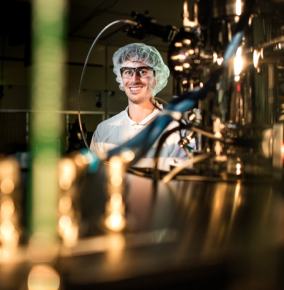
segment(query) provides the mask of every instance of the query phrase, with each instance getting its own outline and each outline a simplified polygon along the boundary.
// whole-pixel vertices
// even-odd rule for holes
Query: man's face
[[[131,78],[122,78],[122,84],[125,90],[125,92],[129,100],[129,102],[132,102],[136,104],[140,104],[146,102],[152,97],[153,97],[153,88],[154,88],[156,84],[154,75],[150,77],[143,78],[139,77],[135,72]],[[126,62],[123,67],[132,67],[134,68],[139,67],[143,67],[148,66],[144,63],[136,62]]]

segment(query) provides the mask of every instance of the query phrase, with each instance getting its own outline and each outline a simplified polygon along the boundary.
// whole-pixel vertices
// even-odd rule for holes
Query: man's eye
[[[124,73],[126,75],[131,75],[132,73],[132,71],[130,70],[125,70]]]
[[[147,75],[147,70],[141,70],[140,73],[140,75],[144,76],[142,75]]]

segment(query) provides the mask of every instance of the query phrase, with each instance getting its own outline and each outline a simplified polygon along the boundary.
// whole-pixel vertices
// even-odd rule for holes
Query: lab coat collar
[[[155,108],[153,112],[140,122],[139,125],[141,125],[146,126],[148,123],[150,121],[158,115],[160,111],[159,109]],[[126,117],[128,121],[129,121],[132,126],[135,125],[137,125],[137,123],[130,118],[128,112],[128,107],[129,109],[128,105],[125,110]],[[156,102],[156,106],[157,104],[161,110],[163,109],[163,105],[158,103],[159,102]]]

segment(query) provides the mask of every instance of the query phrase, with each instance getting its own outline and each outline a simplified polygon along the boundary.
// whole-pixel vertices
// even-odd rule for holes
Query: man
[[[125,110],[109,119],[99,124],[92,138],[90,149],[99,155],[131,139],[148,125],[152,121],[156,118],[160,110],[164,107],[154,100],[155,95],[166,86],[169,75],[169,69],[164,63],[160,54],[154,47],[146,45],[142,43],[134,43],[125,46],[117,50],[113,56],[113,70],[116,75],[116,80],[119,84],[119,88],[125,92],[128,98],[128,106]],[[166,141],[159,156],[164,157],[185,157],[186,155],[183,149],[178,146],[179,134],[174,133]],[[156,143],[148,152],[145,157],[150,158],[154,157]]]

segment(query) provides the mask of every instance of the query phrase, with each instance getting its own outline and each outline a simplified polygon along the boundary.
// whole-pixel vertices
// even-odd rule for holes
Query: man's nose
[[[132,78],[133,80],[140,79],[140,76],[138,72],[136,71],[135,71],[132,76]]]

